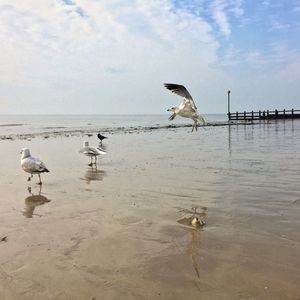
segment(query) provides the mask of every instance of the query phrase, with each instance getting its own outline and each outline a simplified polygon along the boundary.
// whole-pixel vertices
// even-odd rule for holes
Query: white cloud
[[[270,4],[270,0],[264,0],[266,1],[262,1],[261,4],[264,6],[269,6]]]
[[[12,104],[6,110],[21,109],[16,103],[25,98],[28,104],[28,112],[38,112],[47,109],[55,112],[95,112],[95,108],[100,112],[114,113],[143,112],[148,109],[153,112],[164,112],[169,103],[162,104],[160,99],[164,93],[162,82],[169,81],[187,83],[193,90],[202,94],[205,81],[209,78],[218,78],[225,75],[220,70],[213,67],[217,60],[216,51],[219,45],[213,36],[211,26],[200,17],[193,14],[184,9],[176,9],[170,1],[164,0],[147,2],[140,0],[130,2],[106,0],[101,1],[87,0],[74,0],[71,6],[60,0],[45,1],[33,0],[24,1],[11,0],[5,5],[1,5],[0,14],[0,41],[3,46],[0,55],[1,72],[0,77],[0,88],[2,99],[10,99]]]
[[[230,20],[232,17],[239,18],[239,19],[243,17],[244,13],[243,7],[244,1],[242,0],[215,0],[211,3],[210,8],[212,17],[216,24],[219,28],[220,32],[228,39],[231,34],[231,20]]]
[[[224,0],[216,0],[212,3],[211,8],[212,12],[212,16],[219,28],[221,32],[224,36],[228,38],[229,37],[231,32],[228,17],[225,11],[225,9],[226,5]]]
[[[290,24],[285,23],[285,24],[278,21],[273,21],[271,24],[271,29],[276,30],[284,30],[290,28]]]
[[[230,38],[234,19],[242,20],[246,18],[242,0],[214,0],[210,6],[204,0],[183,1],[181,7],[177,8],[171,0],[124,0],[73,0],[72,6],[61,0],[42,1],[38,0],[4,0],[0,6],[0,41],[1,45],[0,60],[0,97],[1,113],[164,113],[168,107],[180,101],[162,87],[162,82],[172,82],[185,84],[194,97],[202,112],[213,112],[224,111],[223,98],[229,88],[245,102],[251,98],[251,90],[247,82],[259,89],[263,84],[264,94],[273,93],[274,88],[263,81],[276,83],[278,88],[285,85],[284,75],[293,74],[294,79],[289,79],[291,87],[293,80],[300,80],[299,75],[295,66],[299,66],[299,53],[283,46],[272,46],[270,51],[264,51],[260,48],[242,51],[232,44],[228,47],[225,55],[220,57],[219,32],[226,37],[226,46],[231,42]],[[290,92],[296,94],[297,88],[293,88]],[[198,7],[198,11],[194,13],[194,7]],[[278,84],[278,77],[283,79]]]
[[[234,86],[231,88],[233,101],[232,106],[233,111],[238,110],[251,110],[283,108],[295,108],[298,102],[299,88],[297,82],[300,82],[300,51],[290,49],[287,45],[276,43],[269,46],[269,51],[263,51],[259,49],[254,49],[247,52],[241,52],[233,47],[224,55],[223,64],[227,71],[228,76],[230,73]]]

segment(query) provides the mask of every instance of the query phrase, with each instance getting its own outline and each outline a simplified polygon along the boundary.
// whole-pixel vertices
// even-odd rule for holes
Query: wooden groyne
[[[277,119],[287,119],[300,118],[300,110],[293,110],[295,109],[287,110],[278,110],[276,109],[272,111],[268,110],[264,111],[258,110],[260,111],[236,112],[234,113],[228,112],[228,120],[256,120]]]

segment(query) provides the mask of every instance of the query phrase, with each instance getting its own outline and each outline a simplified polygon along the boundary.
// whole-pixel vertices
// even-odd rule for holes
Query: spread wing
[[[186,88],[182,85],[167,83],[165,83],[164,86],[171,91],[176,94],[184,98],[183,101],[182,105],[186,106],[187,105],[195,110],[197,109],[192,97]]]

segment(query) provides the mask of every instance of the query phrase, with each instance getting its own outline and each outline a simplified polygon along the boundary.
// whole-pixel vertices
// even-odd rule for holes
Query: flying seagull
[[[197,108],[194,102],[192,97],[186,88],[182,85],[167,83],[165,83],[164,86],[171,91],[176,94],[182,97],[183,97],[181,104],[177,107],[173,107],[167,110],[168,111],[172,111],[173,113],[169,118],[169,120],[173,120],[177,115],[187,118],[191,118],[194,122],[192,129],[192,133],[194,130],[194,128],[197,132],[198,121],[202,121],[205,125],[205,121],[203,117],[198,113]]]
[[[21,166],[24,171],[31,174],[31,176],[27,178],[29,182],[33,176],[33,174],[38,174],[39,178],[39,183],[37,184],[41,185],[42,183],[40,175],[40,173],[46,172],[50,172],[42,161],[37,158],[32,157],[28,148],[23,148],[20,153],[21,155]]]
[[[91,166],[94,164],[96,165],[97,163],[97,156],[106,154],[106,153],[103,149],[99,147],[89,146],[89,142],[87,141],[85,141],[82,148],[80,150],[79,148],[79,153],[81,153],[91,158],[91,163],[88,165]],[[93,162],[93,157],[95,161]]]

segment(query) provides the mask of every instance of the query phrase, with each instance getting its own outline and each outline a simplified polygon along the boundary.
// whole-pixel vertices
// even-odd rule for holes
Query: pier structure
[[[276,110],[278,109],[272,110],[254,111],[234,112],[230,112],[230,96],[231,92],[229,89],[227,92],[227,113],[228,119],[229,121],[234,120],[256,120],[277,119],[289,119],[300,118],[300,110],[291,109],[289,110],[284,109],[282,110]]]
[[[227,116],[228,114],[228,120],[258,120],[277,119],[287,119],[300,118],[300,110],[293,110],[295,109],[285,110],[287,109],[279,110],[275,109],[276,110],[251,111],[237,112],[231,113],[233,112],[228,111]]]

